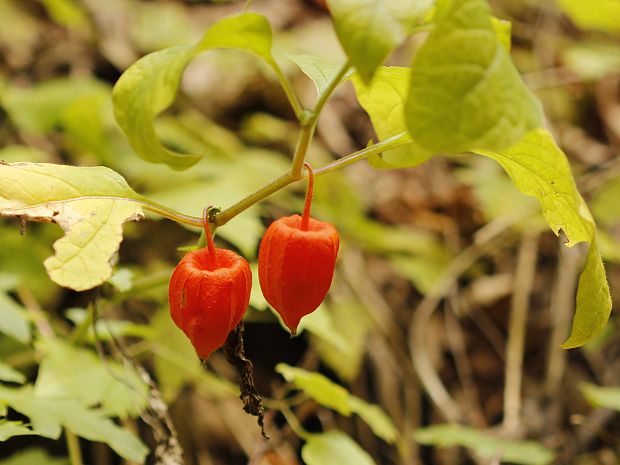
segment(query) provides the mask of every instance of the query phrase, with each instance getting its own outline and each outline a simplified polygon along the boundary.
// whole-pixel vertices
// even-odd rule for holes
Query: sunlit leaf
[[[367,85],[355,74],[352,79],[358,100],[371,119],[376,133],[381,141],[407,131],[405,119],[404,106],[409,86],[411,69],[402,67],[379,67],[376,72],[371,82]],[[371,157],[368,161],[377,168],[388,168],[411,167],[423,163],[431,157],[433,153],[412,141],[407,145],[386,151],[379,155]]]
[[[433,152],[443,152],[456,153],[476,148],[491,149],[503,149],[515,144],[527,131],[541,125],[541,114],[539,105],[527,89],[498,38],[491,22],[489,6],[485,0],[439,0],[435,27],[426,41],[414,57],[408,98],[405,108],[407,125],[412,138],[418,143]]]
[[[506,20],[502,20],[495,17],[491,17],[491,23],[495,32],[497,38],[499,42],[508,54],[510,53],[511,47],[511,43],[512,23]]]
[[[616,0],[594,0],[586,2],[579,0],[556,0],[557,5],[565,12],[578,27],[589,30],[598,30],[611,33],[620,31],[620,1]]]
[[[103,361],[91,350],[78,348],[56,339],[44,339],[37,344],[37,348],[43,355],[34,389],[35,395],[40,398],[51,399],[69,399],[76,400],[86,407],[99,406],[104,414],[123,417],[137,415],[146,405],[147,387],[131,366],[125,366],[113,361]]]
[[[570,336],[561,347],[571,348],[583,345],[602,330],[608,320],[611,310],[611,299],[603,265],[596,241],[596,230],[594,221],[583,199],[577,190],[566,156],[555,143],[551,134],[542,128],[528,133],[520,142],[506,150],[493,152],[480,150],[476,152],[494,159],[499,162],[517,187],[523,193],[537,198],[541,206],[542,213],[552,230],[558,235],[561,229],[567,237],[567,246],[572,247],[575,243],[586,242],[590,244],[586,263],[579,280],[576,311]]]
[[[0,177],[3,181],[0,185],[0,215],[16,216],[28,219],[51,221],[59,224],[66,234],[54,244],[55,255],[45,260],[45,266],[52,280],[62,286],[84,291],[100,284],[110,277],[112,272],[111,261],[122,239],[122,224],[127,221],[140,219],[143,215],[141,205],[135,202],[139,197],[120,175],[105,167],[76,167],[48,164],[15,163],[11,164],[0,164]]]
[[[471,449],[479,456],[486,459],[495,459],[499,457],[502,463],[506,462],[524,465],[545,465],[551,463],[554,459],[553,451],[534,441],[519,441],[499,438],[475,429],[455,424],[442,424],[419,429],[413,435],[415,440],[421,444],[442,447],[464,446]]]
[[[5,441],[11,437],[29,435],[36,435],[37,433],[33,431],[21,422],[17,421],[8,421],[0,418],[0,442]],[[0,464],[4,464],[6,462],[2,461]]]
[[[373,323],[366,310],[360,302],[353,301],[335,302],[329,304],[329,325],[325,334],[317,331],[312,326],[308,328],[312,335],[313,345],[322,360],[334,370],[343,379],[347,381],[353,381],[358,375],[367,347],[367,333],[373,327]],[[302,322],[311,317],[320,310],[320,306],[317,311],[305,318]]]
[[[580,387],[582,393],[588,402],[595,407],[606,408],[618,411],[620,411],[620,387],[605,387],[593,385],[594,384],[584,383]]]
[[[584,79],[591,80],[597,80],[601,79],[607,75],[615,73],[620,67],[620,49],[616,44],[592,43],[584,42],[580,42],[565,49],[562,55],[562,60],[567,68],[572,72]]]
[[[331,62],[319,57],[311,55],[289,55],[289,58],[296,63],[299,68],[313,81],[317,91],[317,95],[321,95],[337,75],[343,65]]]
[[[349,392],[341,386],[331,381],[327,378],[319,373],[311,372],[281,363],[276,366],[276,370],[288,381],[293,383],[296,387],[315,400],[320,404],[338,411],[340,413],[347,416],[351,414],[351,409],[349,403]]]
[[[370,465],[376,464],[372,459],[358,444],[345,434],[339,431],[331,431],[321,434],[311,434],[306,443],[302,448],[301,455],[306,465]]]
[[[148,451],[145,445],[132,433],[115,425],[112,421],[97,410],[86,408],[76,401],[72,400],[42,399],[35,396],[32,388],[28,386],[18,389],[11,389],[0,386],[0,404],[9,405],[15,410],[29,417],[34,430],[43,436],[56,439],[60,436],[62,426],[66,428],[75,434],[88,440],[105,442],[122,457],[142,463]]]
[[[190,154],[178,152],[165,147],[156,135],[154,124],[155,118],[172,104],[176,96],[183,71],[191,59],[199,53],[212,48],[239,48],[256,54],[270,65],[275,66],[271,51],[272,34],[270,25],[266,18],[254,13],[243,13],[239,15],[224,18],[211,26],[199,43],[192,46],[178,46],[154,52],[140,59],[125,71],[114,87],[112,96],[115,116],[137,154],[144,159],[156,163],[164,163],[175,169],[185,169],[197,163],[203,154]]]
[[[433,0],[327,0],[339,40],[352,63],[359,73],[364,82],[369,82],[377,68],[394,48],[402,42],[411,31],[424,17],[433,4]]]

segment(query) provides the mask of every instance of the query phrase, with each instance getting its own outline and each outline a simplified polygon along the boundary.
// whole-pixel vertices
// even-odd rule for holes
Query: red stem
[[[313,194],[314,182],[314,173],[312,168],[310,164],[306,162],[304,165],[308,171],[308,185],[305,200],[304,208],[302,216],[301,226],[301,230],[304,231],[308,230],[309,226],[310,212]]]
[[[214,242],[210,228],[208,216],[210,207],[206,207],[203,211],[203,222],[205,233],[207,240],[207,246],[210,254],[214,257],[216,253],[215,248]]]

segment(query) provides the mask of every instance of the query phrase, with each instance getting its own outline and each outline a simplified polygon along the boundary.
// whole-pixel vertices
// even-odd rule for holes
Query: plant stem
[[[280,411],[295,434],[301,438],[307,441],[310,437],[310,433],[303,428],[300,423],[296,415],[287,407],[282,407]]]
[[[314,175],[318,176],[340,169],[346,166],[350,165],[374,155],[400,146],[405,145],[411,142],[409,135],[405,132],[396,135],[354,153],[341,158],[314,171]]]
[[[297,179],[301,178],[302,169],[310,142],[314,134],[319,116],[323,108],[327,101],[350,68],[351,64],[347,61],[335,76],[320,96],[311,112],[306,113],[300,121],[302,126],[290,171],[291,175],[295,176]]]
[[[289,80],[283,72],[275,60],[269,60],[268,63],[272,69],[278,80],[298,120],[301,121],[303,117],[304,110],[295,93]]]
[[[82,456],[78,437],[72,432],[66,429],[65,430],[65,436],[69,454],[70,461],[71,465],[83,465]]]
[[[243,199],[241,201],[216,215],[215,226],[221,226],[225,224],[237,215],[266,197],[299,179],[300,178],[294,178],[290,173],[286,173],[254,193]]]
[[[308,184],[304,206],[301,223],[301,231],[307,231],[309,226],[310,213],[313,194],[314,182],[314,176],[312,168],[309,163],[304,163],[308,171]]]

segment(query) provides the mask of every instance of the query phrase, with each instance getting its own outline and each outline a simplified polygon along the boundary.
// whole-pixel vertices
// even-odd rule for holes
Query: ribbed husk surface
[[[279,313],[283,321],[292,333],[295,335],[300,319],[304,316],[314,311],[324,299],[331,285],[339,244],[339,235],[336,229],[329,223],[310,218],[308,230],[301,230],[301,215],[293,215],[275,220],[266,231],[259,248],[259,280],[263,294],[268,303]]]
[[[169,300],[171,316],[174,322],[190,339],[199,357],[204,360],[215,350],[224,344],[230,331],[239,324],[249,304],[252,280],[249,266],[246,260],[230,250],[216,248],[213,256],[206,247],[186,254],[174,270],[169,287]]]

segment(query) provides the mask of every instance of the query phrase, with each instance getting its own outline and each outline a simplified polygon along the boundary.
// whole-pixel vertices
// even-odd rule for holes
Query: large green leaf
[[[55,255],[45,260],[45,266],[52,280],[62,286],[78,290],[85,290],[103,283],[112,273],[111,262],[122,239],[122,224],[129,220],[137,220],[143,217],[141,205],[135,201],[141,199],[118,173],[104,167],[77,167],[49,164],[16,163],[0,165],[0,215],[11,216],[58,223],[66,234],[54,244]]]
[[[541,115],[538,103],[526,88],[498,37],[492,24],[489,8],[485,0],[439,0],[435,27],[426,41],[414,57],[408,99],[405,107],[407,126],[412,137],[415,141],[433,152],[445,152],[456,153],[477,148],[493,150],[506,148],[517,142],[527,131],[541,125]]]
[[[56,339],[44,339],[37,344],[37,349],[43,354],[35,387],[35,395],[40,398],[77,400],[86,407],[99,406],[106,415],[124,417],[138,414],[144,407],[146,403],[147,388],[133,368],[111,361],[102,361],[93,351],[75,347]]]
[[[616,0],[593,0],[586,2],[579,0],[556,0],[558,5],[571,19],[577,26],[583,29],[599,30],[611,33],[620,31],[620,1]]]
[[[519,441],[499,438],[474,429],[455,424],[442,424],[419,429],[414,434],[414,439],[421,444],[443,447],[463,446],[474,450],[476,454],[485,459],[494,459],[499,456],[502,463],[506,462],[525,465],[545,465],[552,462],[554,458],[554,453],[537,442],[531,441]]]
[[[328,0],[329,7],[340,43],[365,83],[370,81],[376,69],[396,46],[400,44],[425,15],[433,4],[433,0]]]
[[[223,19],[212,25],[198,45],[174,47],[152,53],[140,59],[125,71],[114,87],[112,94],[116,119],[128,138],[136,153],[145,160],[156,163],[164,163],[175,169],[186,169],[199,161],[202,155],[182,153],[164,147],[156,135],[154,126],[155,118],[172,104],[176,96],[183,71],[191,59],[199,53],[212,48],[238,48],[254,53],[263,59],[272,67],[276,66],[271,53],[272,32],[269,23],[265,17],[254,13],[244,13]]]
[[[407,131],[405,119],[404,105],[409,87],[411,69],[402,67],[379,67],[370,83],[366,85],[358,75],[354,75],[352,80],[358,100],[371,119],[375,132],[381,141]],[[413,141],[407,145],[386,151],[379,155],[369,158],[369,163],[378,168],[390,168],[411,167],[423,163],[434,154]]]
[[[537,198],[544,216],[552,230],[558,235],[561,229],[567,237],[566,245],[570,247],[583,241],[590,244],[585,267],[580,276],[577,297],[577,306],[570,337],[563,344],[563,348],[571,348],[583,345],[600,332],[607,322],[611,311],[611,298],[600,253],[596,241],[596,230],[594,221],[583,199],[577,190],[566,156],[555,143],[551,134],[543,129],[537,129],[530,132],[520,141],[508,149],[501,151],[476,150],[476,152],[494,159],[500,163],[518,189],[523,193]]]
[[[33,430],[43,436],[56,439],[60,436],[62,427],[66,428],[75,434],[88,440],[105,442],[121,456],[134,461],[143,462],[148,451],[145,445],[129,431],[118,427],[98,410],[86,408],[76,401],[72,400],[42,399],[36,396],[31,386],[15,389],[11,389],[0,386],[0,405],[8,405],[15,410],[29,417],[32,423]]]
[[[310,435],[301,452],[302,458],[307,465],[374,465],[372,458],[354,441],[348,436],[342,432],[338,431],[331,431],[321,434],[314,434]]]

